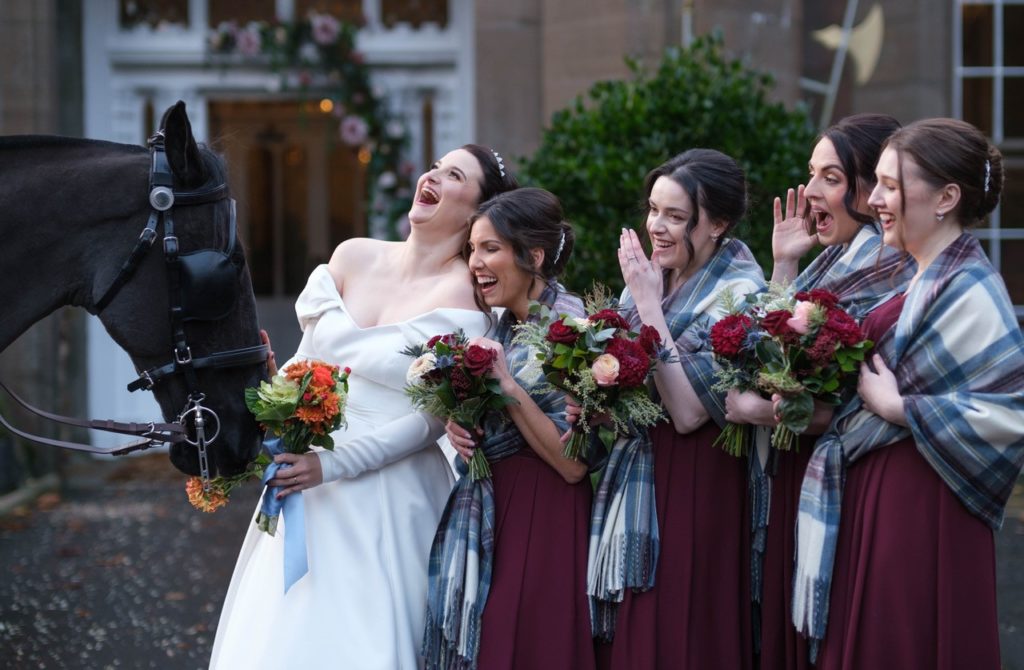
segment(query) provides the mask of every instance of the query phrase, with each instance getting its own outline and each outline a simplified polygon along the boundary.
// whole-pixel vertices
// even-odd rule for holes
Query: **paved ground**
[[[185,478],[174,470],[163,454],[113,462],[88,462],[73,469],[69,487],[61,494],[46,494],[30,506],[0,519],[0,659],[1,668],[207,668],[216,623],[237,553],[259,493],[256,483],[237,491],[229,506],[210,516],[194,510],[187,501],[183,487]]]
[[[175,472],[162,454],[112,462],[84,461],[72,468],[69,486],[62,494],[48,494],[0,520],[0,667],[13,669],[58,668],[206,668],[215,628],[234,561],[260,490],[254,484],[237,492],[229,506],[210,516],[192,510],[183,493],[184,478]],[[1004,528],[997,537],[1000,589],[1000,614],[1004,667],[1024,670],[1024,492],[1017,491]]]

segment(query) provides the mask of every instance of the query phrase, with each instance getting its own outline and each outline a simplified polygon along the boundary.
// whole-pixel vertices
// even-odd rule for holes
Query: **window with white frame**
[[[975,231],[994,265],[1002,273],[1019,318],[1024,319],[1024,38],[1024,0],[953,0],[953,114],[981,128],[1004,155],[1005,184],[1000,205],[990,217],[989,226]]]

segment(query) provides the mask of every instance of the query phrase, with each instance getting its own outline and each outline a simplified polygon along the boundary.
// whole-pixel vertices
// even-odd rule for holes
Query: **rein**
[[[48,420],[67,425],[138,437],[137,441],[111,447],[103,447],[42,437],[16,429],[0,414],[0,424],[17,436],[36,443],[98,454],[121,455],[163,444],[189,443],[198,449],[200,473],[204,486],[208,490],[210,477],[207,450],[220,434],[220,417],[205,402],[206,396],[200,389],[196,370],[240,367],[265,362],[269,347],[263,344],[224,351],[193,358],[184,327],[186,320],[217,320],[233,306],[234,295],[224,270],[235,244],[236,209],[225,182],[195,191],[173,191],[173,177],[164,148],[164,132],[159,130],[148,142],[151,153],[149,204],[152,210],[135,246],[114,279],[95,305],[96,313],[102,312],[130,280],[157,238],[159,226],[163,226],[162,245],[169,290],[172,362],[141,372],[137,379],[128,384],[128,391],[152,390],[156,384],[175,374],[184,374],[188,395],[188,402],[172,423],[141,423],[72,418],[51,413],[33,407],[0,383],[0,387],[29,412]],[[204,250],[190,254],[180,254],[172,214],[173,207],[211,204],[229,199],[228,251]],[[189,421],[196,439],[189,438]]]

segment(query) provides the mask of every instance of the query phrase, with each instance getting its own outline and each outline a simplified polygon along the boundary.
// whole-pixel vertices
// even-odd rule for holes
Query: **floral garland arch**
[[[321,109],[332,113],[338,120],[338,136],[341,143],[353,149],[367,172],[365,199],[372,230],[382,230],[391,238],[407,235],[408,223],[405,217],[412,195],[412,180],[416,167],[404,157],[409,137],[402,121],[390,113],[382,99],[384,93],[372,85],[364,56],[355,46],[359,25],[342,21],[329,14],[310,12],[305,18],[293,21],[253,21],[241,26],[235,21],[221,23],[209,34],[208,45],[210,60],[223,66],[241,62],[267,65],[281,76],[281,90],[294,91],[306,98],[321,98]]]

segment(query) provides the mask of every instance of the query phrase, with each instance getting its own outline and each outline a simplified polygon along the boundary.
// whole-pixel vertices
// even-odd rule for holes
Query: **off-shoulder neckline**
[[[332,292],[339,302],[341,307],[355,328],[361,331],[371,331],[376,329],[391,328],[411,323],[419,319],[441,312],[463,312],[478,315],[482,318],[486,318],[486,314],[478,310],[458,307],[436,307],[430,310],[401,321],[365,326],[360,325],[348,309],[342,296],[338,291],[336,284],[326,265],[323,264],[317,267],[315,271],[323,270]]]

